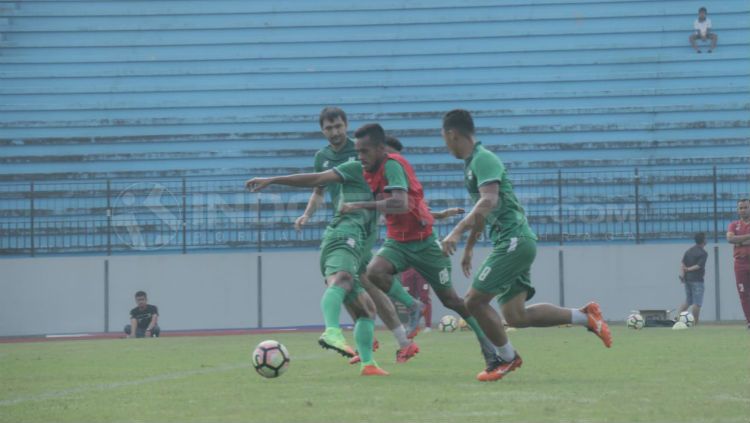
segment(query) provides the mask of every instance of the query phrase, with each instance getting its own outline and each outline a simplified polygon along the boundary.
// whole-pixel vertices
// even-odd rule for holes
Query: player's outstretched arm
[[[247,189],[253,192],[257,192],[272,184],[300,187],[317,187],[333,183],[343,182],[340,176],[332,170],[329,170],[324,172],[299,174],[262,178],[260,177],[252,178],[245,183]]]
[[[391,196],[375,201],[355,202],[343,203],[340,208],[340,213],[348,213],[358,209],[376,210],[382,213],[389,214],[401,214],[409,212],[408,197],[407,191],[398,189],[391,191]]]

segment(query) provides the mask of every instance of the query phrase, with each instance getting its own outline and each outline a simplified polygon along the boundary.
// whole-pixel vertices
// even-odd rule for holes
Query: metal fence
[[[311,191],[274,186],[259,194],[247,193],[241,179],[192,178],[176,180],[135,181],[122,180],[12,183],[0,185],[0,255],[28,255],[73,253],[104,254],[175,251],[184,253],[208,249],[242,249],[316,247],[332,214],[331,208],[324,208],[300,231],[294,230],[294,221],[304,210]],[[695,232],[705,232],[715,241],[723,235],[727,223],[735,218],[736,200],[750,192],[750,170],[743,168],[715,168],[672,170],[633,169],[617,171],[510,173],[515,191],[525,208],[531,225],[543,243],[598,242],[626,242],[639,243],[692,238]],[[448,207],[472,207],[460,174],[420,176],[431,209],[438,210]],[[440,237],[448,233],[459,217],[436,222],[435,229]]]

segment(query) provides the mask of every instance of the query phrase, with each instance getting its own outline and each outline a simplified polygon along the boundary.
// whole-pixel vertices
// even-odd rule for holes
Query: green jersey
[[[481,143],[477,142],[471,156],[465,160],[465,185],[474,203],[480,199],[479,187],[496,181],[499,185],[499,199],[498,204],[485,219],[485,224],[490,226],[490,237],[495,244],[509,239],[513,237],[529,237],[536,240],[536,236],[529,226],[524,210],[515,195],[511,184],[507,177],[506,169],[498,157],[484,148]]]
[[[335,210],[333,219],[329,225],[329,228],[339,234],[347,235],[363,241],[363,247],[371,249],[377,236],[377,211],[373,210],[360,209],[347,214],[340,214],[339,209],[342,202],[352,202],[373,201],[373,195],[363,175],[363,169],[360,161],[349,161],[334,167],[333,170],[342,178],[343,182],[335,185],[339,186],[339,191],[335,196],[339,202],[332,204]]]
[[[348,139],[342,149],[338,151],[334,151],[330,145],[320,150],[315,154],[314,169],[316,173],[332,169],[337,166],[343,163],[356,160],[357,156],[353,139]],[[340,190],[339,184],[330,184],[325,187],[325,191],[330,195],[331,200],[331,204],[336,205],[340,203],[338,197]]]

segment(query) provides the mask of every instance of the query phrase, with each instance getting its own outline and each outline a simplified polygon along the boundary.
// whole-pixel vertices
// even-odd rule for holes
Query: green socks
[[[404,289],[398,276],[394,276],[392,280],[392,284],[390,289],[387,295],[396,301],[401,303],[405,305],[406,307],[411,309],[415,301],[413,297]]]
[[[340,315],[343,302],[347,294],[346,290],[338,286],[334,285],[327,288],[321,300],[321,307],[323,314],[326,328],[340,328]]]
[[[373,364],[373,351],[372,351],[374,336],[374,329],[375,325],[374,320],[366,318],[360,318],[355,322],[354,331],[354,337],[360,357],[362,365]]]
[[[478,337],[486,337],[484,333],[478,323],[476,319],[472,316],[469,317],[464,319]]]

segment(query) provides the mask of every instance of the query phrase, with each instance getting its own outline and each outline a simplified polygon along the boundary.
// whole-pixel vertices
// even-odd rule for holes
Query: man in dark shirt
[[[696,244],[686,251],[681,262],[680,280],[684,285],[686,297],[685,301],[679,308],[679,312],[687,311],[688,307],[692,306],[691,311],[695,319],[694,324],[697,325],[699,320],[699,316],[704,294],[704,285],[705,265],[708,255],[704,248],[706,243],[705,238],[705,234],[701,232],[696,234],[694,238]]]
[[[124,329],[129,338],[159,337],[160,331],[158,324],[158,308],[154,305],[147,304],[147,294],[143,291],[138,291],[135,296],[137,306],[130,311],[130,324],[126,325]]]

